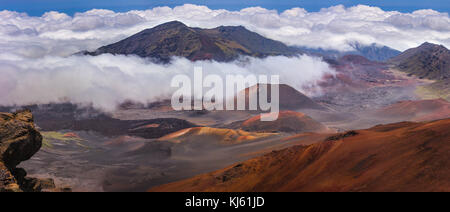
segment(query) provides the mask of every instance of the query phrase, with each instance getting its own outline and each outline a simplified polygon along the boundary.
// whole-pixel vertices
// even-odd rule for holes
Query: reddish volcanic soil
[[[295,146],[280,151],[276,151],[254,159],[228,167],[224,169],[185,180],[153,188],[149,191],[231,191],[235,192],[258,191],[371,191],[450,191],[450,119],[424,123],[405,122],[394,124],[377,126],[366,130],[351,131],[343,134],[338,134],[330,137],[324,141],[306,146]]]
[[[64,133],[63,137],[68,138],[76,138],[80,139],[80,138],[77,134],[73,132],[70,132],[65,134]]]
[[[277,120],[268,122],[261,121],[261,115],[255,116],[245,121],[241,124],[241,128],[246,131],[269,132],[294,132],[298,133],[305,132],[324,132],[328,130],[328,128],[316,121],[310,117],[302,113],[290,111],[280,111],[279,115]]]
[[[441,99],[437,99],[433,100],[429,100],[409,101],[404,101],[382,108],[376,112],[376,115],[383,117],[390,118],[395,118],[404,120],[419,121],[427,121],[448,118],[450,117],[450,103],[445,100]]]

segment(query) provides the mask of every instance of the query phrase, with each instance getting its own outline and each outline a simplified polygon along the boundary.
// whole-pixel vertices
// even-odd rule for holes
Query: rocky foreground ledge
[[[42,146],[42,136],[36,129],[34,125],[32,113],[29,110],[13,113],[0,113],[0,192],[38,192],[47,189],[56,189],[52,179],[39,179],[26,177],[27,173],[24,169],[15,167],[23,161],[30,159]]]

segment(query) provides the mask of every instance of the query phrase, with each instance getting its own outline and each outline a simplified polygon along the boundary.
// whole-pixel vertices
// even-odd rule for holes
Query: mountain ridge
[[[171,21],[140,32],[115,43],[109,45],[103,46],[92,52],[84,51],[82,54],[95,56],[106,53],[127,55],[132,54],[142,57],[146,57],[155,58],[163,62],[169,62],[171,58],[175,56],[184,57],[192,61],[199,60],[214,60],[222,62],[232,61],[242,55],[247,56],[264,57],[274,55],[280,55],[291,56],[297,54],[299,51],[287,46],[281,42],[266,38],[241,26],[222,26],[210,29],[197,28],[189,27],[183,23],[178,21]]]
[[[320,48],[295,47],[300,50],[308,53],[314,55],[318,55],[333,59],[336,59],[348,55],[357,55],[362,56],[372,61],[380,62],[384,62],[402,53],[402,52],[392,48],[374,43],[368,45],[364,45],[358,42],[353,42],[348,44],[355,50],[349,51],[345,51],[343,52],[335,50],[328,50]]]
[[[388,61],[402,71],[406,72],[410,74],[415,75],[421,78],[425,78],[433,80],[444,80],[450,78],[450,51],[444,46],[426,42],[421,45],[415,48],[408,49],[398,56],[393,58]]]

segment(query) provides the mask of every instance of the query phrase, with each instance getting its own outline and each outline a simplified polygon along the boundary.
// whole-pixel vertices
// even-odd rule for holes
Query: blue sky
[[[76,12],[83,12],[94,8],[109,9],[113,10],[117,12],[122,12],[132,10],[142,10],[152,8],[158,6],[168,6],[172,7],[189,3],[201,5],[205,5],[212,9],[216,9],[239,10],[246,7],[259,6],[269,9],[274,9],[281,11],[294,7],[300,7],[305,8],[309,11],[317,11],[322,8],[340,4],[347,6],[362,4],[381,7],[384,10],[395,10],[403,12],[409,12],[420,9],[433,9],[442,12],[450,13],[450,0],[164,0],[73,0],[0,0],[0,10],[9,10],[28,13],[29,15],[38,16],[42,15],[45,11],[57,11],[66,13],[72,15]]]

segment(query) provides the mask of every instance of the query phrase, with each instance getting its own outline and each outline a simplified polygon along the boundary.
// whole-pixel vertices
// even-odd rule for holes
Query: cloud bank
[[[347,51],[352,49],[348,42],[358,41],[363,44],[377,43],[401,50],[417,46],[426,41],[450,46],[450,22],[449,15],[431,10],[421,10],[410,13],[403,13],[392,11],[384,11],[379,8],[362,5],[348,8],[337,6],[323,9],[318,12],[308,12],[301,8],[294,8],[282,12],[256,7],[248,8],[238,11],[212,10],[204,6],[188,4],[172,8],[158,7],[143,11],[132,11],[121,13],[98,9],[76,14],[72,16],[57,12],[48,12],[40,17],[33,17],[26,14],[9,11],[0,11],[0,105],[58,102],[68,100],[77,103],[92,103],[97,107],[112,109],[118,103],[125,100],[147,102],[168,96],[171,91],[169,87],[171,77],[178,73],[190,74],[195,66],[202,66],[205,72],[224,74],[229,73],[280,74],[281,82],[289,84],[300,90],[305,87],[312,86],[325,74],[334,72],[321,59],[303,56],[297,58],[273,57],[263,59],[247,58],[248,62],[244,66],[240,63],[193,62],[180,58],[175,59],[171,65],[158,65],[141,58],[130,56],[103,55],[96,57],[71,55],[82,50],[94,50],[101,46],[118,41],[140,31],[168,21],[179,20],[192,27],[212,28],[222,25],[242,25],[251,30],[273,39],[292,45]]]
[[[172,92],[177,88],[171,88],[170,83],[173,77],[178,74],[184,74],[192,77],[194,67],[199,66],[203,68],[204,75],[211,74],[216,74],[225,78],[225,74],[240,74],[245,76],[251,74],[265,74],[269,75],[280,74],[280,83],[287,83],[301,90],[306,87],[313,86],[326,74],[334,74],[327,64],[317,58],[306,56],[290,58],[279,56],[262,59],[254,58],[245,58],[245,62],[239,61],[231,63],[223,63],[208,61],[201,61],[193,62],[183,58],[175,58],[170,65],[155,64],[145,59],[134,56],[115,56],[107,54],[98,56],[72,56],[67,58],[51,56],[35,59],[23,58],[10,54],[0,54],[0,60],[2,76],[0,80],[0,105],[20,105],[65,102],[70,102],[80,104],[92,104],[94,107],[110,111],[115,109],[118,104],[128,100],[145,103],[163,99],[170,99]]]
[[[222,25],[242,25],[251,30],[273,39],[279,40],[287,44],[318,48],[341,50],[351,50],[350,42],[357,41],[364,44],[376,43],[389,46],[402,51],[417,46],[426,41],[450,46],[450,19],[448,13],[441,13],[431,10],[419,10],[412,13],[402,13],[394,11],[384,11],[380,8],[361,5],[353,7],[336,6],[322,9],[318,12],[309,12],[301,8],[293,8],[282,12],[256,7],[247,8],[239,11],[215,10],[202,6],[188,4],[172,8],[166,7],[158,7],[142,11],[135,10],[123,13],[118,13],[108,10],[98,9],[76,14],[72,17],[62,13],[54,12],[48,12],[40,17],[31,17],[26,14],[9,11],[0,11],[0,51],[13,51],[28,57],[36,57],[48,55],[66,56],[81,50],[93,50],[103,45],[117,41],[140,31],[168,21],[179,20],[193,27],[213,28]]]

